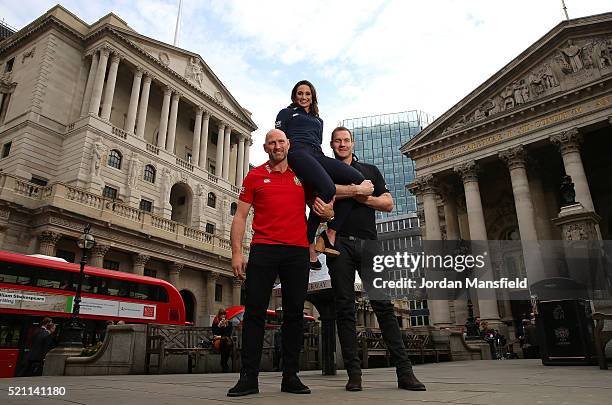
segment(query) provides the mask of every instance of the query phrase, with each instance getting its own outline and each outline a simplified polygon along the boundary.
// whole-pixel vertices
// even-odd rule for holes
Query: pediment
[[[612,12],[602,15],[573,20],[562,23],[512,61],[426,128],[402,149],[408,150],[455,133],[460,133],[484,122],[535,105],[555,96],[589,84],[612,74],[612,34],[611,30]],[[590,30],[583,20],[595,19],[592,35],[584,34]],[[564,31],[580,23],[580,32],[573,35]],[[595,28],[596,22],[599,26],[605,21],[607,25],[605,30]]]
[[[140,35],[124,31],[121,34],[161,63],[184,78],[196,88],[212,97],[215,102],[241,117],[248,122],[252,122],[251,118],[245,114],[244,110],[238,103],[199,55],[182,50]]]

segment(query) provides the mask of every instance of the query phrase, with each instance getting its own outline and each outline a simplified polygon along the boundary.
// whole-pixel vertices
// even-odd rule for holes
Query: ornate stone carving
[[[56,232],[48,231],[43,231],[38,235],[38,239],[41,244],[49,244],[53,246],[61,239],[62,235],[62,234]]]
[[[36,48],[35,46],[26,51],[22,54],[22,58],[21,63],[23,64],[27,58],[31,58],[33,59],[35,52]]]
[[[134,266],[145,266],[148,261],[149,261],[150,257],[151,256],[139,253],[133,255],[133,262]]]
[[[612,71],[612,38],[606,37],[596,37],[587,39],[569,40],[553,52],[549,56],[523,76],[516,77],[500,91],[489,98],[468,113],[460,112],[456,121],[444,129],[443,133],[455,130],[474,122],[483,120],[500,112],[509,110],[551,94],[558,91],[571,89]]]
[[[526,154],[523,146],[520,145],[515,147],[502,151],[498,154],[499,158],[505,162],[510,170],[517,168],[526,168]]]
[[[454,168],[454,171],[460,175],[464,183],[472,181],[478,181],[478,174],[479,168],[475,161],[470,161],[466,163],[458,166]]]
[[[438,183],[434,175],[429,175],[423,176],[415,179],[414,184],[416,187],[416,192],[419,194],[438,193]]]
[[[207,281],[210,283],[214,283],[218,280],[219,280],[221,276],[222,275],[216,272],[211,271],[207,273]]]
[[[216,91],[214,95],[215,100],[220,104],[222,104],[224,100],[224,98],[221,92],[220,91]]]
[[[184,265],[183,263],[173,262],[168,264],[168,269],[170,273],[170,274],[179,275],[182,270],[184,269]]]
[[[89,256],[91,259],[98,258],[103,258],[110,248],[110,245],[101,244],[97,242],[94,246],[90,251]]]
[[[564,230],[565,234],[563,239],[568,241],[583,240],[587,240],[589,239],[588,235],[588,231],[583,223],[573,223],[575,224],[570,224],[566,226]]]
[[[160,51],[158,54],[158,58],[160,62],[166,66],[168,66],[170,62],[170,60],[169,56],[166,52]]]
[[[160,195],[162,199],[162,206],[169,202],[170,194],[171,170],[165,167],[161,169],[160,191]]]
[[[574,152],[579,152],[581,143],[583,139],[581,133],[576,129],[574,128],[559,134],[553,135],[549,138],[552,143],[556,145],[559,149],[562,155],[567,153]]]
[[[103,159],[106,152],[106,148],[103,143],[101,135],[99,136],[94,143],[92,147],[92,154],[91,173],[92,179],[99,179],[100,177],[101,168]]]
[[[10,210],[0,210],[0,219],[4,220],[8,220],[10,216]]]
[[[203,78],[204,78],[204,74],[202,66],[199,61],[195,57],[191,57],[187,65],[185,72],[185,76],[187,79],[191,79],[197,83],[201,89]]]
[[[560,206],[562,207],[575,204],[576,203],[575,198],[576,193],[575,192],[574,184],[570,175],[565,175],[563,179],[560,189]]]
[[[138,181],[141,175],[142,163],[138,158],[136,154],[133,153],[129,163],[129,167],[127,181],[127,188],[131,191],[135,191],[137,188]]]

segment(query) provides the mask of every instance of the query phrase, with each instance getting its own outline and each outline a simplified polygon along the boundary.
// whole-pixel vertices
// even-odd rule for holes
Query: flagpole
[[[563,0],[561,0],[563,10],[565,14],[566,20],[569,20],[569,16],[567,10],[567,6],[566,8],[565,1]]]
[[[178,38],[180,21],[182,10],[182,0],[179,0],[179,5],[175,28],[174,39],[173,45],[176,46],[178,45]]]

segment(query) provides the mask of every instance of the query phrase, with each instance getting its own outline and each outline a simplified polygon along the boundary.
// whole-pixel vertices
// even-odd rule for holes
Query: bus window
[[[32,270],[30,267],[12,263],[0,262],[0,282],[22,285],[29,285],[32,281]]]

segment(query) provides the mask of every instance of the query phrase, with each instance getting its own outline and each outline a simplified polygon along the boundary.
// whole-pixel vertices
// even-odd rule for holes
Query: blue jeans
[[[310,186],[324,202],[329,203],[336,193],[335,184],[346,185],[361,183],[366,179],[359,171],[339,160],[325,156],[322,151],[322,147],[299,142],[291,143],[288,155],[288,163],[300,180]],[[328,223],[328,227],[335,230],[340,229],[344,221],[350,213],[355,201],[349,198],[337,201],[334,205],[335,219]],[[313,241],[321,219],[311,211],[308,218],[307,233],[309,242]]]

